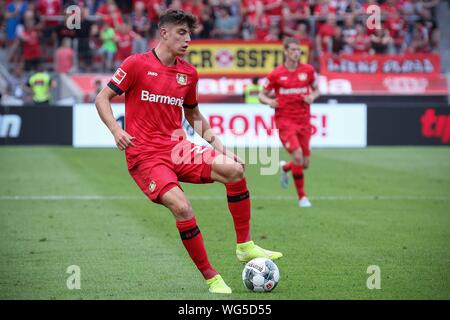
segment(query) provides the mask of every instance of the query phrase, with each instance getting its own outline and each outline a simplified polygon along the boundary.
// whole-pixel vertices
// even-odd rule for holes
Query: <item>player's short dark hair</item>
[[[186,12],[182,10],[169,9],[162,14],[160,15],[159,20],[158,27],[160,28],[165,25],[168,24],[173,24],[178,25],[187,24],[188,27],[190,31],[193,31],[197,26],[197,18],[191,14]]]
[[[288,49],[290,44],[293,43],[297,45],[299,45],[299,41],[297,39],[290,37],[288,37],[283,40],[283,45],[284,49]]]

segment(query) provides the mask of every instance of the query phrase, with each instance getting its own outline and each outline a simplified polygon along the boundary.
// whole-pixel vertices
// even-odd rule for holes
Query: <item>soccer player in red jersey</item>
[[[262,249],[251,240],[250,229],[250,200],[244,173],[244,163],[235,155],[226,149],[211,129],[208,122],[199,111],[196,93],[198,78],[196,69],[181,58],[186,54],[196,22],[195,17],[180,10],[169,10],[160,16],[159,27],[160,41],[154,49],[144,54],[136,54],[127,58],[117,70],[108,85],[96,97],[96,107],[101,118],[113,135],[118,148],[125,151],[129,172],[137,184],[151,201],[165,206],[172,212],[184,246],[209,286],[209,291],[215,293],[232,293],[219,274],[211,265],[208,259],[202,236],[196,222],[192,207],[181,187],[180,182],[203,184],[216,181],[225,185],[229,211],[233,218],[237,241],[236,252],[238,260],[245,262],[257,257],[265,257],[273,260],[282,257],[281,253]],[[110,99],[125,92],[125,131],[114,119]],[[191,125],[213,148],[196,145],[188,141],[182,127],[183,110],[186,119]]]
[[[311,203],[306,196],[304,189],[304,177],[303,170],[308,168],[310,160],[310,145],[311,127],[310,120],[311,116],[310,111],[310,105],[319,95],[314,68],[308,64],[300,64],[299,59],[301,54],[299,44],[297,40],[293,38],[286,38],[283,44],[284,48],[285,62],[274,69],[267,77],[267,83],[259,95],[260,102],[266,104],[275,109],[275,122],[279,132],[280,139],[283,145],[291,155],[292,159],[288,162],[280,161],[281,173],[281,183],[282,187],[287,188],[288,180],[287,172],[292,171],[293,176],[299,200],[299,207],[310,207]],[[270,96],[273,89],[275,93],[275,97]]]

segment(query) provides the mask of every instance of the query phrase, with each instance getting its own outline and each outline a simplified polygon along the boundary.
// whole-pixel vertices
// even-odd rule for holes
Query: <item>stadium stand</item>
[[[9,102],[17,100],[29,101],[31,92],[27,87],[24,78],[34,73],[39,63],[56,78],[84,73],[111,74],[121,61],[131,54],[145,51],[157,42],[156,25],[158,14],[167,8],[180,8],[191,12],[199,18],[199,26],[192,36],[196,40],[212,39],[278,41],[287,36],[296,37],[309,53],[306,61],[318,68],[320,64],[320,57],[329,53],[335,56],[346,54],[430,54],[448,51],[448,39],[444,40],[445,49],[440,47],[440,24],[449,25],[444,14],[449,12],[448,1],[430,0],[285,0],[166,0],[85,0],[80,2],[71,0],[0,0],[0,63],[4,67],[1,73],[8,88],[2,95],[9,98]],[[368,18],[367,9],[376,4],[381,12],[381,28],[376,29],[368,28]],[[442,63],[443,67],[447,68],[448,63]]]

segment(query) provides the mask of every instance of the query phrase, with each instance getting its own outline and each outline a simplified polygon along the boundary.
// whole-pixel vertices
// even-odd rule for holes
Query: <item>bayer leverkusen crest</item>
[[[300,81],[305,81],[307,78],[307,74],[305,73],[300,73],[299,72],[298,77]]]
[[[153,180],[152,180],[149,185],[149,189],[152,194],[155,190],[156,188],[156,182]]]
[[[180,85],[186,85],[187,83],[187,75],[185,74],[177,73],[176,77],[177,81]]]

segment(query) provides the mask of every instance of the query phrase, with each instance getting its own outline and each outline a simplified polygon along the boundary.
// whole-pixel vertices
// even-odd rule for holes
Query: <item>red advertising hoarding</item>
[[[448,95],[447,79],[440,72],[441,64],[439,55],[435,54],[376,55],[342,55],[338,57],[327,54],[323,56],[320,61],[319,90],[322,95]],[[244,78],[231,75],[226,76],[219,71],[215,77],[207,77],[206,74],[211,73],[214,68],[200,75],[198,90],[199,102],[203,103],[220,102],[236,103],[243,102],[243,95],[245,86],[250,83],[253,76],[260,75],[263,69],[261,65],[252,69],[249,65],[243,65],[239,72],[242,76],[243,70],[248,74]],[[95,81],[99,78],[104,87],[113,75],[95,74],[79,74],[71,77],[84,96],[83,102],[92,102],[95,95]],[[124,96],[115,98],[114,102],[124,102]],[[198,43],[199,49],[203,43]],[[227,43],[231,46],[236,43]],[[272,58],[271,63],[276,63]]]
[[[448,94],[448,90],[447,79],[440,73],[441,69],[440,56],[436,54],[415,54],[393,55],[351,55],[345,54],[338,56],[328,54],[321,56],[320,65],[320,73],[322,77],[322,87],[321,92],[325,94],[372,94],[381,95],[385,94],[396,95],[426,94],[437,95],[444,95]]]
[[[393,55],[388,55],[342,54],[338,56],[329,54],[325,54],[321,57],[320,64],[320,73],[324,75],[337,75],[348,74],[371,75],[377,74],[382,75],[398,75],[402,74],[417,75],[439,75],[441,71],[440,56],[437,54],[415,54]]]

